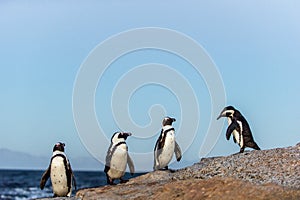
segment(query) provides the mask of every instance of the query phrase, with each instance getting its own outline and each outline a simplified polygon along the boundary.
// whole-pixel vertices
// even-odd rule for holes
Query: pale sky
[[[132,29],[147,27],[155,27],[177,31],[191,38],[203,48],[215,64],[224,85],[228,105],[233,105],[242,112],[250,124],[255,140],[262,149],[290,146],[300,142],[299,126],[300,116],[299,104],[300,100],[300,61],[299,57],[300,41],[300,3],[296,1],[249,1],[245,2],[233,1],[153,1],[149,2],[133,0],[123,1],[51,1],[0,1],[0,64],[1,68],[0,79],[1,102],[0,129],[0,147],[32,154],[47,156],[51,155],[52,146],[58,141],[66,142],[67,153],[73,157],[80,156],[90,156],[80,138],[73,119],[72,98],[75,81],[81,66],[93,50],[102,42],[113,36]],[[189,161],[199,160],[199,151],[210,123],[211,117],[214,121],[217,116],[211,116],[211,104],[210,93],[203,77],[197,73],[188,62],[180,57],[157,49],[145,49],[124,55],[112,63],[102,76],[95,92],[95,114],[107,138],[120,129],[116,122],[111,108],[114,89],[122,78],[131,70],[144,64],[155,63],[165,65],[174,70],[187,81],[195,93],[200,111],[200,121],[194,138],[186,138],[192,142],[182,158]],[[116,100],[116,104],[128,103],[130,116],[137,126],[145,126],[153,121],[148,112],[153,105],[162,105],[165,111],[157,121],[161,121],[164,114],[177,118],[174,128],[179,130],[183,120],[178,95],[156,83],[144,86],[133,92],[129,100],[120,98]],[[138,137],[127,138],[129,149],[134,152],[152,152],[161,125],[157,123],[157,133],[132,133]],[[226,142],[225,135],[227,125],[224,120],[220,120],[224,125],[222,132],[209,156],[226,155],[238,152],[240,148],[231,140]],[[108,146],[101,146],[98,154],[105,154]],[[182,85],[178,84],[179,91]]]

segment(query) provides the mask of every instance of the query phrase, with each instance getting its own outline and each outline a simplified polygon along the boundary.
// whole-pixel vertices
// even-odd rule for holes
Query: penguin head
[[[228,106],[224,108],[221,112],[217,119],[217,120],[221,118],[222,117],[231,117],[229,116],[233,117],[233,116],[236,111],[236,109],[232,106]]]
[[[64,150],[65,144],[63,143],[59,142],[55,144],[53,148],[53,153],[55,151],[59,151],[64,152]]]
[[[171,124],[177,120],[174,118],[169,117],[165,117],[162,122],[163,127],[164,126],[169,125],[173,125]]]
[[[132,135],[131,133],[123,132],[115,132],[112,137],[111,140],[112,143],[116,143],[124,141],[128,138],[127,137]]]

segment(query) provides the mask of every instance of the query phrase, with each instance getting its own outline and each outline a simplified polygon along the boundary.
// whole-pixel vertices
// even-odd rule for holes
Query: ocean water
[[[39,187],[40,179],[44,171],[34,170],[0,170],[0,200],[21,200],[48,197],[53,197],[50,177],[48,180],[43,191]],[[80,189],[85,188],[102,186],[106,185],[106,176],[104,172],[88,171],[74,171],[75,176],[77,185],[77,190]],[[127,179],[141,175],[137,173],[133,176],[127,173],[126,172],[124,178]],[[75,191],[73,189],[72,196],[75,196]]]

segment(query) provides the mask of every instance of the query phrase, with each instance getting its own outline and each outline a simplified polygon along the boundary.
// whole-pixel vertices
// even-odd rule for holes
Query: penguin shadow
[[[249,150],[247,150],[243,152],[238,152],[231,154],[232,156],[243,155],[248,155],[252,153],[250,152],[257,151],[259,150],[251,150],[253,151]]]
[[[167,172],[174,173],[178,171],[177,169],[159,169],[152,172],[158,171],[160,171]]]
[[[164,168],[155,170],[152,172],[159,171],[163,171],[167,172],[174,173],[178,171],[177,169],[171,169],[167,167]]]
[[[103,185],[104,187],[111,186],[115,186],[117,185],[128,184],[126,183],[130,184],[131,179],[133,179],[139,176],[146,174],[148,172],[139,172],[132,174],[128,172],[126,172],[123,177],[118,179],[113,179],[115,180],[111,183],[107,183]]]
[[[174,173],[178,171],[179,170],[173,169],[168,169],[165,171],[169,171],[170,173]]]
[[[124,184],[130,181],[130,179],[119,178],[121,179],[117,180],[113,180],[116,181],[108,184],[106,185],[115,186],[120,184]]]

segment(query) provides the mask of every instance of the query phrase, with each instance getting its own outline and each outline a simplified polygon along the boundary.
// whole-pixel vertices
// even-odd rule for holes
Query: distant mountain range
[[[48,166],[50,161],[50,157],[36,156],[21,152],[14,151],[7,149],[0,149],[0,169],[24,169],[45,170]],[[84,170],[88,171],[92,170],[103,171],[104,167],[105,166],[92,157],[77,157],[77,158],[70,160],[73,170]]]
[[[14,151],[7,149],[2,148],[0,151],[0,169],[17,169],[40,170],[46,170],[49,165],[50,157],[42,156],[36,156],[26,153]],[[104,171],[104,165],[91,156],[92,157],[72,157],[68,156],[73,170],[88,171]],[[168,167],[174,169],[178,169],[183,168],[189,166],[193,164],[198,161],[191,161],[181,160],[179,163],[175,162]]]

